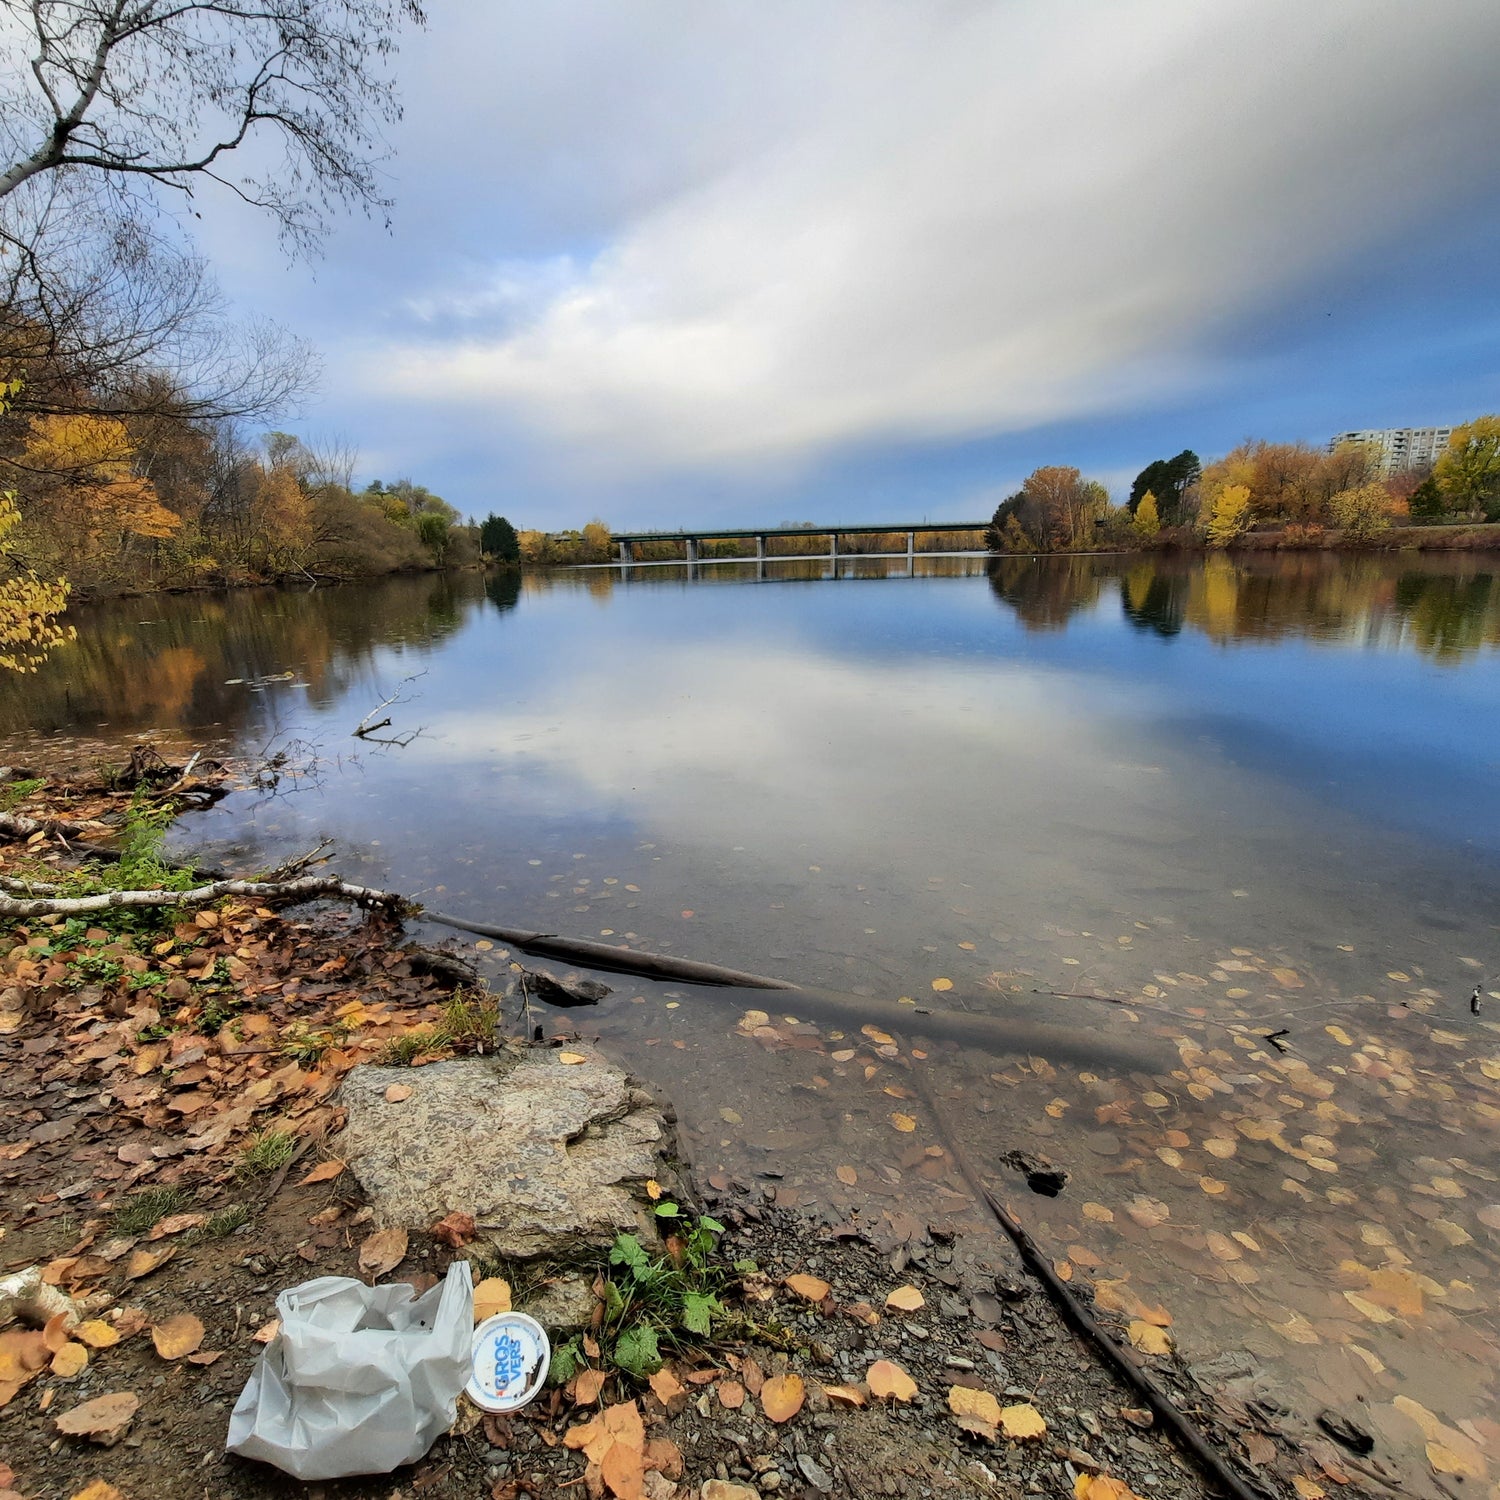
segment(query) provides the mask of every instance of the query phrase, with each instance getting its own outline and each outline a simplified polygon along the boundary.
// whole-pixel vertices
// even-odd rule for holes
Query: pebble
[[[964,1371],[973,1371],[976,1367],[974,1362],[962,1356],[951,1354],[946,1357],[945,1362],[946,1367]]]

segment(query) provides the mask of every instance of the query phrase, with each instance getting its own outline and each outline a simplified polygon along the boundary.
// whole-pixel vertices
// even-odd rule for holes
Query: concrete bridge
[[[633,548],[639,544],[663,542],[684,545],[684,561],[692,565],[700,561],[699,548],[703,542],[725,540],[754,541],[756,549],[754,557],[714,559],[723,562],[749,561],[762,562],[781,555],[805,557],[823,555],[835,560],[840,556],[839,539],[860,536],[906,534],[905,552],[843,554],[849,556],[874,557],[904,557],[910,560],[916,556],[915,539],[917,534],[954,535],[967,532],[983,532],[989,524],[988,520],[957,522],[890,523],[831,527],[811,527],[747,528],[666,532],[612,533],[612,539],[617,543],[619,562],[628,565],[635,561]],[[779,554],[768,552],[768,542],[777,538],[809,539],[820,537],[828,538],[827,554]]]

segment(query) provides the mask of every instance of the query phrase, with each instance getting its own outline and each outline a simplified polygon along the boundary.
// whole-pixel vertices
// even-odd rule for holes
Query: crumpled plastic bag
[[[281,1292],[276,1303],[282,1327],[260,1358],[231,1415],[226,1450],[270,1463],[303,1481],[388,1472],[422,1457],[455,1420],[457,1398],[470,1378],[474,1296],[468,1262],[455,1261],[442,1282],[419,1297],[403,1282],[372,1287],[348,1277],[322,1277]]]

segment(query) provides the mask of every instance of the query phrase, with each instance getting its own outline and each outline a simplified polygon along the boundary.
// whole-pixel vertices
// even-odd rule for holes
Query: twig
[[[0,917],[19,919],[49,915],[74,915],[119,908],[205,905],[227,896],[242,896],[256,899],[298,902],[334,896],[361,906],[403,910],[409,905],[400,894],[353,885],[336,876],[306,876],[288,881],[259,881],[252,879],[224,879],[183,891],[151,890],[111,891],[83,897],[38,897],[29,899],[0,894]]]

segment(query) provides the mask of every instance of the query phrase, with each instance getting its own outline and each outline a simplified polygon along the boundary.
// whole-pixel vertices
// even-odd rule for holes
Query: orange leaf
[[[89,1361],[88,1350],[82,1343],[67,1342],[55,1353],[51,1363],[51,1372],[61,1379],[74,1379],[85,1369]]]
[[[109,1325],[99,1320],[89,1320],[82,1323],[73,1331],[76,1338],[88,1346],[97,1349],[110,1347],[120,1341],[120,1334]]]
[[[339,1159],[330,1159],[315,1166],[301,1179],[298,1185],[309,1185],[334,1180],[344,1172],[346,1163]]]
[[[800,1296],[811,1302],[820,1302],[830,1295],[831,1288],[828,1282],[809,1274],[799,1273],[785,1277],[784,1285]]]
[[[717,1391],[720,1404],[727,1409],[734,1410],[741,1408],[746,1400],[746,1392],[744,1386],[737,1381],[731,1380],[725,1380],[718,1385]]]
[[[825,1395],[833,1405],[862,1409],[866,1404],[865,1396],[857,1387],[848,1385],[835,1385],[822,1388]]]
[[[392,1083],[385,1091],[385,1101],[396,1103],[403,1102],[410,1097],[413,1091],[412,1086],[402,1083]]]
[[[602,1476],[610,1491],[620,1500],[644,1500],[644,1464],[641,1450],[631,1448],[617,1441],[608,1449],[601,1462]]]
[[[575,1402],[580,1405],[591,1405],[597,1400],[608,1378],[608,1371],[585,1369],[579,1372],[575,1380],[574,1391]]]
[[[477,1234],[477,1225],[472,1215],[458,1211],[452,1211],[432,1226],[432,1234],[443,1243],[454,1249],[464,1248]]]
[[[72,1500],[124,1500],[122,1493],[117,1488],[103,1480],[94,1480],[72,1496]]]
[[[917,1393],[918,1385],[900,1366],[889,1360],[878,1360],[870,1366],[866,1378],[871,1394],[880,1399],[892,1399],[908,1403]]]
[[[1047,1430],[1045,1421],[1033,1405],[1028,1402],[1002,1408],[1000,1412],[1000,1427],[1005,1436],[1013,1440],[1039,1440]]]
[[[665,1366],[649,1378],[650,1387],[659,1401],[665,1406],[682,1393],[684,1389],[682,1384],[671,1370]]]
[[[840,1165],[836,1170],[835,1175],[840,1182],[847,1186],[857,1185],[858,1180],[858,1174],[855,1168],[849,1165]]]
[[[763,1411],[769,1419],[779,1424],[788,1421],[800,1411],[805,1399],[804,1381],[796,1374],[789,1373],[765,1378],[759,1397]]]

